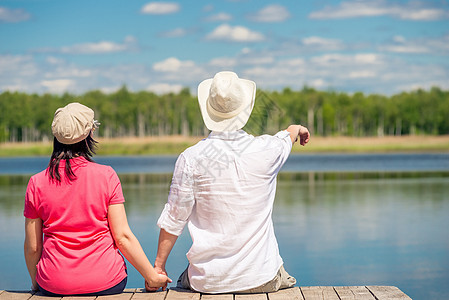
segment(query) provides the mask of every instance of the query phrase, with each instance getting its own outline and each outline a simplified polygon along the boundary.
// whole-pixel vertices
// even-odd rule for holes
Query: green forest
[[[251,134],[273,133],[293,123],[307,126],[312,133],[319,136],[343,136],[430,135],[442,135],[449,134],[449,92],[436,88],[399,93],[391,96],[357,93],[351,94],[333,91],[319,91],[305,86],[302,90],[296,91],[286,88],[281,91],[257,91],[254,110],[248,123],[244,129]],[[81,95],[65,94],[60,95],[48,94],[30,94],[18,92],[4,92],[0,94],[0,142],[22,142],[49,141],[52,137],[50,128],[55,110],[71,102],[79,102],[94,109],[96,118],[102,124],[98,131],[98,136],[107,138],[131,136],[139,137],[168,135],[203,136],[207,135],[208,129],[204,127],[196,97],[187,88],[177,93],[158,95],[148,91],[132,92],[124,86],[115,93],[107,94],[97,91],[91,91]]]

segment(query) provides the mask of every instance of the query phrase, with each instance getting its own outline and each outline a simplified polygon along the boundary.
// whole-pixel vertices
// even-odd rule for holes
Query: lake
[[[281,254],[287,271],[298,279],[299,285],[309,286],[332,285],[395,285],[414,299],[449,299],[449,189],[449,154],[295,154],[289,158],[278,178],[278,187],[273,216]],[[132,156],[128,157],[96,157],[96,162],[112,165],[121,179],[126,200],[126,208],[130,225],[150,259],[154,261],[159,230],[156,221],[166,201],[176,156]],[[44,169],[49,158],[34,157],[30,158],[0,158],[0,289],[29,289],[30,282],[23,257],[24,222],[22,214],[25,189],[30,175]],[[192,243],[186,229],[175,246],[167,264],[169,274],[174,282],[187,265],[185,254]],[[129,270],[128,287],[143,287],[143,280],[128,262]]]

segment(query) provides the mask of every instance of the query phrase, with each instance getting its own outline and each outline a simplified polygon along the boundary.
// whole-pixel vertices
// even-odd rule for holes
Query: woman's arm
[[[132,232],[127,221],[125,209],[123,204],[115,204],[109,206],[108,215],[109,225],[114,239],[117,246],[121,252],[126,258],[137,270],[145,279],[149,286],[150,287],[163,287],[164,290],[171,279],[166,276],[156,272],[145,254],[139,242]]]
[[[25,231],[24,254],[26,263],[28,271],[30,275],[32,283],[32,290],[38,290],[37,281],[36,283],[37,264],[41,257],[43,245],[42,220],[39,218],[33,219],[25,218]]]

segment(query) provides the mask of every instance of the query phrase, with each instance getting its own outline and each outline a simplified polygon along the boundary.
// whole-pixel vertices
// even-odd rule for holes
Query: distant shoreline
[[[438,152],[449,152],[449,135],[437,136],[426,136],[415,135],[413,136],[395,136],[373,137],[347,137],[343,136],[329,137],[312,137],[308,145],[303,147],[298,144],[294,145],[292,152],[297,153],[397,153],[409,152],[411,153]],[[154,136],[140,138],[136,137],[116,138],[109,139],[99,138],[99,147],[97,153],[99,155],[176,155],[205,137],[177,136]],[[52,142],[34,142],[32,143],[0,143],[0,157],[29,156],[50,156],[52,149]]]

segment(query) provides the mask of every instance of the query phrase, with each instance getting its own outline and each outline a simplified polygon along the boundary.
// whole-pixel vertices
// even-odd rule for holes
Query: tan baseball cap
[[[75,102],[76,103],[71,103],[63,107],[56,110],[52,124],[52,133],[60,143],[67,144],[74,144],[86,139],[94,126],[94,111],[86,106]]]

